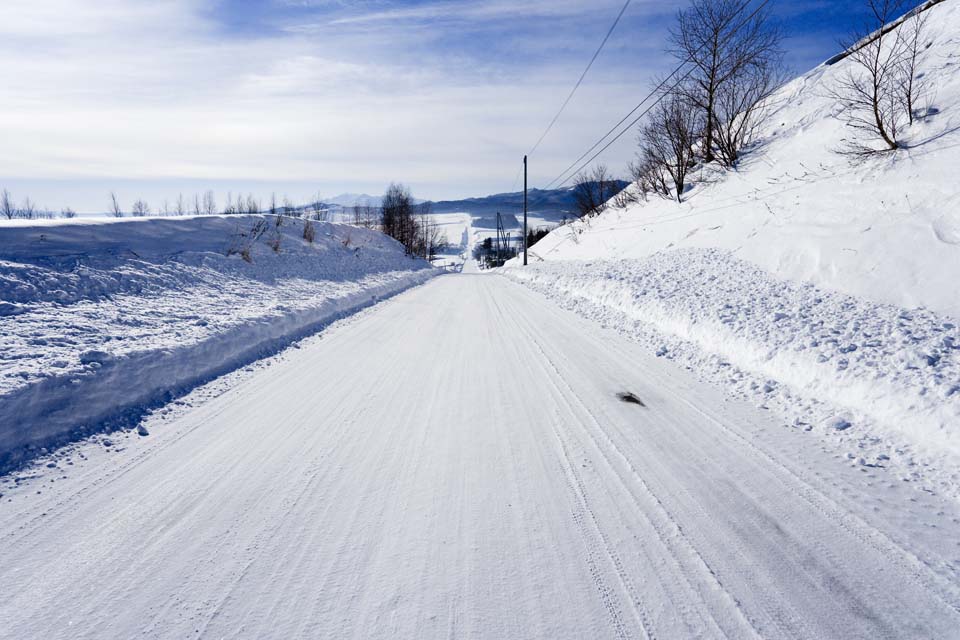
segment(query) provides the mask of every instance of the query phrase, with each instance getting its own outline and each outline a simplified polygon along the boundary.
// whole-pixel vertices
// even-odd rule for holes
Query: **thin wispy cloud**
[[[52,208],[68,205],[85,210],[99,209],[111,188],[128,197],[175,198],[179,189],[276,190],[301,199],[317,192],[378,191],[391,180],[408,181],[421,196],[447,198],[509,189],[519,160],[543,129],[604,34],[622,1],[556,0],[552,1],[458,0],[452,2],[181,0],[6,0],[0,4],[0,82],[5,89],[0,106],[0,185]],[[532,164],[534,180],[548,180],[593,142],[649,89],[649,77],[665,68],[664,27],[680,3],[634,2],[597,64]],[[634,151],[629,135],[607,158],[610,166],[621,167]]]

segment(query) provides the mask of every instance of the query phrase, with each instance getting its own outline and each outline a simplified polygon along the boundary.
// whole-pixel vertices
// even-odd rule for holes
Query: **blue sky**
[[[156,209],[182,194],[214,188],[222,201],[228,191],[267,196],[272,190],[303,202],[314,193],[381,192],[392,179],[410,184],[420,198],[450,198],[510,190],[521,159],[546,126],[623,4],[621,0],[131,0],[6,0],[0,6],[0,82],[6,88],[0,106],[0,136],[7,152],[0,155],[0,186],[49,208],[104,209],[111,189],[126,203],[142,196]],[[666,30],[684,3],[634,0],[581,90],[531,161],[532,185],[544,185],[627,112],[649,90],[651,77],[669,68],[664,50]],[[787,61],[796,72],[806,71],[836,51],[838,41],[862,16],[861,1],[770,0],[787,33]],[[602,159],[618,171],[633,154],[633,136],[627,136]]]

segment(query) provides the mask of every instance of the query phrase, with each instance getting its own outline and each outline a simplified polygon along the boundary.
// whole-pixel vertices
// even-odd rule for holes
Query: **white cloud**
[[[425,196],[445,197],[508,189],[515,173],[514,165],[551,116],[579,70],[567,59],[502,74],[503,62],[460,57],[448,51],[414,48],[411,32],[367,37],[346,27],[327,30],[323,36],[283,33],[262,37],[234,37],[209,18],[213,0],[3,0],[0,9],[0,85],[5,88],[0,108],[0,185],[30,185],[32,197],[49,206],[94,209],[103,204],[85,188],[66,189],[65,184],[109,185],[113,181],[139,185],[145,192],[162,185],[206,183],[214,188],[239,181],[260,184],[312,184],[329,191],[378,190],[391,179],[411,182]],[[535,173],[549,179],[623,114],[646,88],[643,68],[628,76],[597,74],[572,104],[535,165]],[[518,10],[549,13],[580,10],[589,3],[572,1],[516,3],[497,1],[451,3],[462,17],[498,17]],[[631,141],[611,164],[625,161]],[[589,49],[595,38],[576,34]],[[420,10],[440,10],[438,3]]]

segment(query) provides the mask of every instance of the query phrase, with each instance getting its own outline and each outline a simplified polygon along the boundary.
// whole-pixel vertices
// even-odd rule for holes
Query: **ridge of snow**
[[[657,354],[690,368],[701,378],[764,407],[775,406],[790,426],[846,439],[849,453],[869,464],[902,464],[904,477],[914,477],[913,456],[952,461],[945,468],[955,468],[960,459],[960,328],[947,318],[930,311],[906,311],[896,307],[819,289],[812,284],[783,281],[720,250],[696,248],[662,252],[644,259],[539,263],[527,268],[507,268],[504,273],[579,314],[621,331]]]
[[[126,424],[145,409],[205,381],[274,352],[334,320],[425,281],[438,273],[425,262],[407,257],[399,243],[377,232],[336,224],[314,222],[315,241],[311,244],[302,239],[304,220],[284,219],[278,235],[271,216],[219,216],[186,218],[62,221],[4,225],[0,234],[0,467],[15,464],[37,448],[80,437],[109,423]],[[254,225],[266,221],[271,229],[251,246],[249,263],[238,254],[227,255],[230,248],[238,250]],[[267,244],[279,240],[279,252]]]

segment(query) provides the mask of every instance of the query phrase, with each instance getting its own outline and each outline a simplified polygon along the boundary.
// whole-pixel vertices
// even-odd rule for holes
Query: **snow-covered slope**
[[[922,306],[960,319],[960,144],[960,2],[949,0],[929,9],[928,37],[932,45],[925,51],[921,69],[932,86],[927,106],[931,114],[915,123],[905,137],[910,148],[857,165],[835,151],[852,131],[838,118],[840,106],[828,94],[850,61],[820,66],[785,86],[774,98],[775,112],[738,171],[718,175],[706,171],[692,176],[697,182],[682,204],[656,198],[625,210],[612,210],[589,222],[559,229],[536,245],[532,253],[545,260],[645,257],[658,251],[684,247],[714,247],[726,250],[783,278],[809,281],[826,288],[908,308]]]
[[[776,95],[773,117],[736,172],[699,168],[683,204],[658,198],[560,228],[532,248],[531,267],[524,269],[515,260],[504,273],[586,316],[615,327],[656,352],[695,371],[699,377],[782,414],[784,423],[830,440],[856,464],[895,467],[905,479],[919,479],[960,496],[960,492],[960,296],[960,1],[948,0],[929,9],[929,41],[920,69],[931,85],[927,115],[906,132],[907,149],[856,164],[836,151],[850,134],[829,92],[850,61],[821,66],[787,85]]]
[[[128,425],[144,408],[218,374],[273,351],[337,317],[428,279],[435,273],[426,262],[408,259],[399,244],[377,232],[341,225],[314,223],[314,241],[304,240],[304,220],[268,216],[214,217],[7,223],[0,227],[0,467],[28,455],[28,450],[105,427],[104,421]]]

